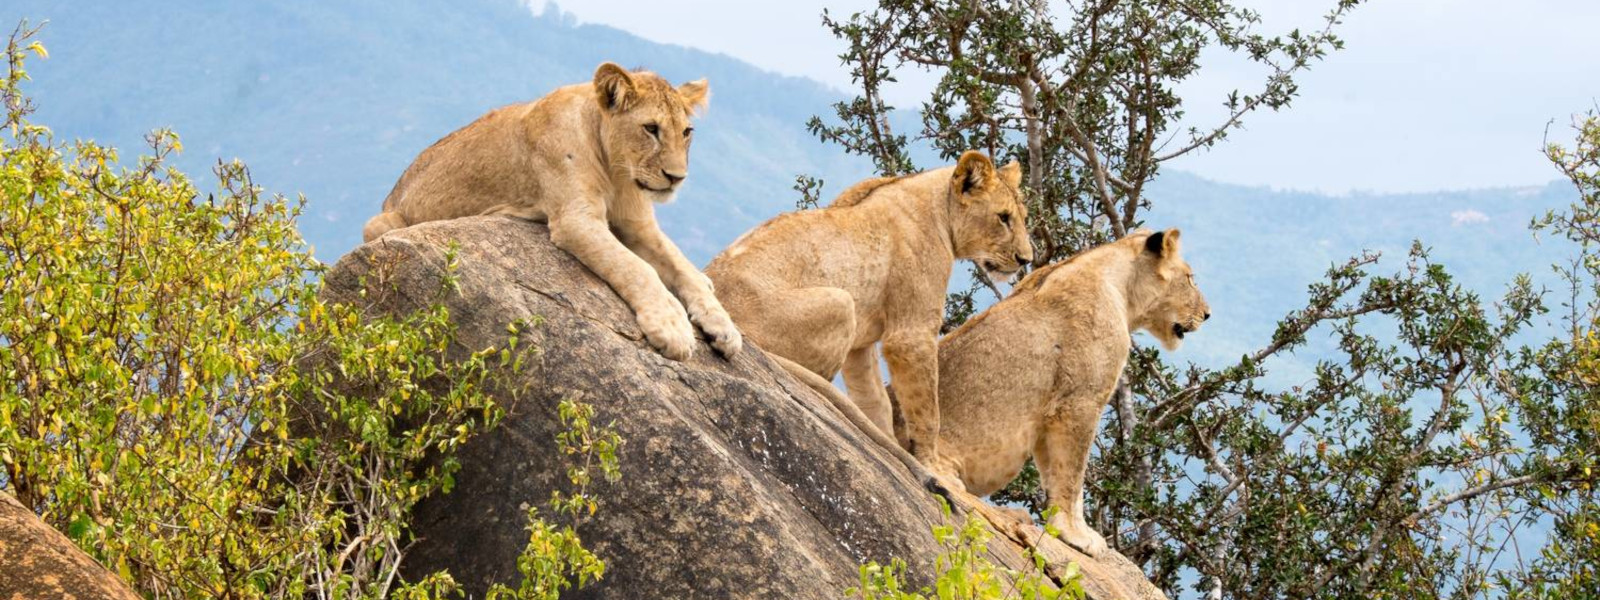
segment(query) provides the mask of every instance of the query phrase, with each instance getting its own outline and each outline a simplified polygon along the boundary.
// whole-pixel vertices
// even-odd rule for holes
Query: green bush
[[[566,474],[575,491],[570,496],[554,491],[549,504],[553,510],[569,519],[574,524],[559,528],[540,519],[536,508],[528,508],[530,541],[519,557],[517,567],[524,580],[516,590],[502,585],[493,585],[487,596],[488,600],[556,600],[562,591],[600,579],[605,573],[605,564],[582,546],[575,528],[596,511],[597,503],[587,490],[596,468],[607,482],[616,482],[620,476],[616,454],[623,441],[610,425],[597,426],[592,423],[593,407],[569,399],[561,403],[558,412],[566,431],[557,436],[558,445],[563,455],[574,459]]]
[[[359,307],[320,300],[322,269],[295,229],[303,200],[264,195],[239,162],[218,163],[215,192],[203,193],[183,174],[166,165],[181,141],[168,130],[149,135],[150,154],[121,167],[116,150],[84,141],[65,145],[28,119],[33,104],[21,93],[26,55],[47,56],[24,23],[8,42],[0,88],[5,107],[0,140],[0,475],[0,490],[8,491],[147,597],[331,598],[436,597],[456,587],[446,572],[408,583],[397,576],[408,540],[408,516],[419,499],[451,488],[455,449],[502,417],[485,388],[502,368],[515,368],[526,348],[517,348],[515,323],[506,347],[453,353],[453,326],[442,304],[402,318],[371,318]],[[545,562],[544,581],[575,577],[579,585],[602,575],[604,565],[583,550],[569,527],[559,552],[531,544],[527,556]],[[584,415],[573,453],[587,463],[597,451],[615,476],[615,435],[589,428],[583,406],[574,404],[563,415]],[[556,531],[536,521],[535,531]]]
[[[1528,438],[1543,452],[1539,459],[1571,474],[1564,480],[1548,482],[1527,493],[1528,500],[1552,515],[1544,547],[1519,570],[1499,576],[1496,586],[1507,591],[1507,598],[1572,599],[1600,599],[1600,487],[1595,484],[1595,474],[1600,471],[1600,116],[1593,112],[1573,118],[1571,144],[1549,143],[1545,156],[1572,184],[1579,198],[1563,210],[1553,211],[1533,223],[1536,230],[1576,244],[1578,255],[1556,269],[1568,284],[1572,298],[1561,317],[1561,331],[1569,337],[1558,337],[1539,347],[1526,349],[1516,358],[1524,374],[1512,380],[1521,410],[1542,416],[1529,424]]]
[[[986,544],[991,537],[982,519],[973,513],[968,513],[959,527],[950,525],[951,513],[949,505],[941,499],[941,507],[946,523],[932,527],[932,533],[943,550],[932,565],[936,578],[935,587],[911,591],[903,581],[907,565],[898,557],[885,566],[874,561],[859,567],[859,586],[846,590],[846,597],[864,600],[995,600],[1015,598],[1022,600],[1082,600],[1084,596],[1076,564],[1067,564],[1057,586],[1047,580],[1045,559],[1030,548],[1026,554],[1034,563],[1031,571],[1012,570],[997,566],[988,560]],[[1047,525],[1043,534],[1054,536],[1058,533]]]

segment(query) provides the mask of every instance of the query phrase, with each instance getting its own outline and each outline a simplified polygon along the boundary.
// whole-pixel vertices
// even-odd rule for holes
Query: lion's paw
[[[1097,557],[1107,551],[1108,545],[1104,537],[1092,529],[1080,518],[1068,518],[1058,514],[1052,524],[1059,532],[1060,539],[1071,546],[1091,557]]]
[[[963,494],[967,492],[963,482],[958,478],[946,476],[930,471],[928,474],[928,480],[924,486],[934,493],[944,497],[948,500],[955,501],[951,494]]]
[[[951,491],[965,493],[966,489],[963,481],[960,477],[958,470],[952,462],[942,457],[938,457],[924,462],[931,477],[946,489]]]
[[[693,328],[679,304],[675,301],[660,307],[639,311],[636,317],[638,324],[650,343],[667,358],[679,361],[686,360],[691,356],[695,343]]]
[[[690,318],[708,337],[711,345],[721,354],[726,357],[732,357],[742,349],[742,335],[731,319],[719,303],[713,299],[696,305],[696,310],[691,311]]]

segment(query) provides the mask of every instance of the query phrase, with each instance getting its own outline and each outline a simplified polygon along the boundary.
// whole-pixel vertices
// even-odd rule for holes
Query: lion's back
[[[579,143],[582,104],[569,100],[575,86],[567,86],[535,101],[510,105],[495,109],[438,140],[420,153],[399,179],[385,200],[382,210],[400,213],[409,224],[487,213],[505,205],[534,203],[540,199],[541,165],[560,161],[539,160],[538,153]]]

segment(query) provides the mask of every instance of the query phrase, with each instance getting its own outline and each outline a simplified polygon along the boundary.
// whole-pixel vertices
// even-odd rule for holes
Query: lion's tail
[[[923,465],[868,419],[856,404],[821,376],[786,358],[769,352],[767,356],[797,379],[823,396],[852,424],[874,442],[899,460],[918,481],[931,492],[950,499],[950,493],[926,469]]]

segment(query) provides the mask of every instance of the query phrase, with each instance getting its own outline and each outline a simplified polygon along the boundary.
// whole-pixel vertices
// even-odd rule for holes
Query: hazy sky
[[[1220,181],[1332,192],[1359,190],[1394,192],[1542,184],[1558,177],[1539,154],[1547,122],[1554,141],[1569,138],[1569,115],[1594,108],[1600,95],[1600,53],[1592,50],[1600,18],[1600,0],[1374,0],[1357,8],[1341,30],[1348,47],[1301,77],[1301,97],[1284,113],[1258,113],[1246,120],[1246,129],[1208,153],[1183,159],[1174,166]],[[850,86],[848,71],[839,65],[840,44],[819,24],[824,7],[838,15],[867,9],[876,3],[865,0],[569,0],[561,6],[583,22],[611,25],[654,40],[724,53],[776,72],[813,78],[845,91]],[[1220,101],[1228,89],[1259,87],[1260,75],[1225,57],[1214,57],[1200,77],[1187,85],[1190,115],[1209,121],[1221,114]],[[1244,0],[1263,14],[1267,32],[1316,26],[1330,0]],[[932,79],[911,74],[890,99],[913,107]]]

